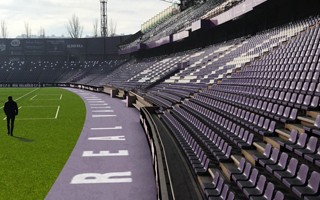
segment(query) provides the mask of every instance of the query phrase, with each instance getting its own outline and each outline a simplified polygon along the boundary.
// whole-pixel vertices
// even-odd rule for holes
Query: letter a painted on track
[[[72,181],[71,179],[71,184],[95,184],[114,183],[131,183],[132,181],[131,175],[132,175],[131,171],[127,172],[118,172],[101,174],[99,173],[89,173],[79,174],[73,177]]]

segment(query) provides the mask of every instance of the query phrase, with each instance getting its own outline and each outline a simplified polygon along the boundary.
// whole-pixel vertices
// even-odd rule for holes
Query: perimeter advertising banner
[[[97,38],[92,38],[70,39],[69,38],[53,39],[42,38],[36,39],[28,39],[30,38],[23,39],[19,38],[15,39],[0,39],[0,55],[7,56],[40,56],[63,55],[93,55],[118,54],[118,45],[129,36],[115,36],[117,37]]]
[[[27,40],[23,40],[24,44],[23,50],[25,55],[45,55],[46,53],[46,43],[44,39],[25,39]]]
[[[9,55],[13,56],[17,56],[24,55],[23,47],[23,43],[22,40],[17,39],[13,39],[8,41],[9,43],[7,47],[8,49],[7,48],[7,53],[9,53]]]
[[[66,43],[64,39],[47,39],[46,42],[46,55],[65,55],[66,53]]]
[[[9,41],[2,39],[0,39],[0,55],[7,55],[8,43],[7,42]]]

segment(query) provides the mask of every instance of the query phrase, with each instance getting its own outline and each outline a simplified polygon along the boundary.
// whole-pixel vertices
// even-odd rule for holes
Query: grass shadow
[[[17,139],[23,142],[29,142],[30,143],[35,141],[30,139],[29,139],[17,136],[12,136],[12,137]]]

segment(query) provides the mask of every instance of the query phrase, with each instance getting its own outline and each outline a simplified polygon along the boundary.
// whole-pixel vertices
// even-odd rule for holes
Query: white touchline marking
[[[107,112],[105,113],[110,112],[115,112],[112,110],[94,110],[91,112],[96,113],[104,113]]]
[[[34,96],[29,100],[32,100],[37,96],[39,95],[36,95]]]
[[[57,119],[60,108],[60,106],[58,106],[55,117],[55,119]]]
[[[91,130],[118,130],[122,129],[122,126],[114,126],[116,127],[111,127],[97,128],[91,128]]]
[[[92,115],[93,118],[98,118],[111,117],[116,117],[116,115]]]
[[[60,96],[60,100],[62,100],[62,95],[63,97],[62,93]]]
[[[112,107],[108,106],[104,106],[106,107],[91,107],[91,109],[110,109]]]

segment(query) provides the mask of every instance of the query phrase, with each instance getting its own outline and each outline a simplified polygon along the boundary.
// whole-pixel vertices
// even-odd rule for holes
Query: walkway
[[[85,102],[87,111],[85,124],[83,130],[71,155],[55,183],[48,194],[46,200],[113,200],[149,200],[156,199],[156,189],[151,156],[147,140],[139,121],[139,114],[137,110],[126,107],[124,102],[117,99],[113,99],[104,94],[74,89],[68,89],[83,98]]]

